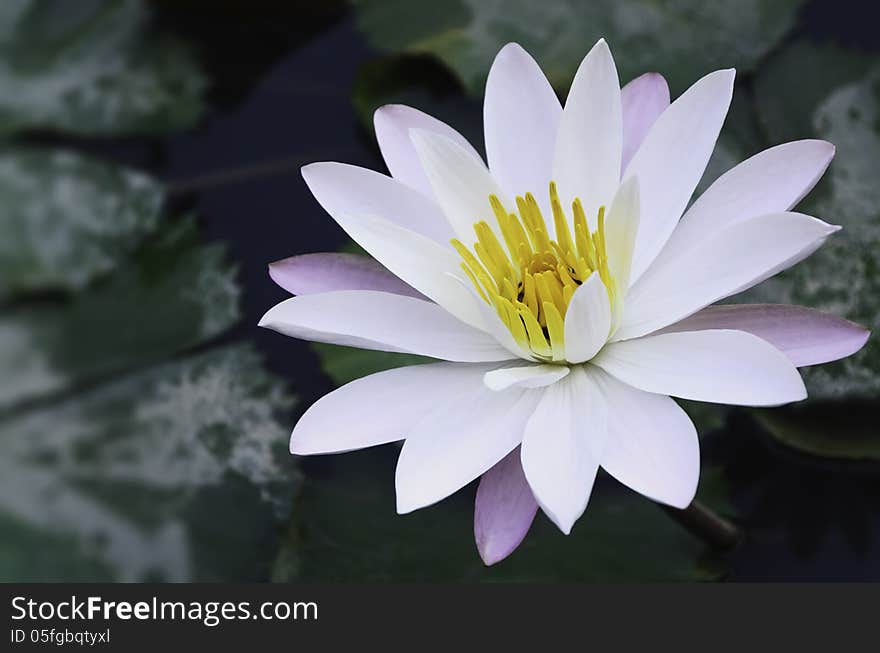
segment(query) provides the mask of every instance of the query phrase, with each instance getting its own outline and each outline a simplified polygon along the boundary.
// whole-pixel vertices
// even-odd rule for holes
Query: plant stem
[[[663,510],[687,530],[714,548],[722,550],[732,549],[742,539],[742,532],[735,524],[717,514],[701,503],[695,500],[686,508],[682,510],[663,505]]]

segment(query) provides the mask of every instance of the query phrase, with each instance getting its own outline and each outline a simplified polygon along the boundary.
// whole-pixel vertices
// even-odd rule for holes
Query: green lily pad
[[[517,41],[535,56],[558,91],[566,90],[586,50],[601,37],[606,37],[613,50],[623,81],[647,71],[660,71],[666,76],[674,93],[681,92],[702,75],[719,68],[735,67],[742,72],[749,70],[792,28],[803,0],[721,0],[709,3],[698,0],[548,0],[536,3],[529,0],[440,0],[428,4],[394,0],[355,0],[359,26],[374,46],[387,51],[436,55],[454,71],[472,94],[480,94],[493,57],[506,42]]]
[[[787,272],[763,283],[741,298],[745,301],[763,301],[806,305],[838,315],[875,329],[880,320],[880,188],[876,182],[880,161],[880,61],[862,80],[832,89],[812,112],[812,132],[799,137],[815,136],[829,140],[837,147],[836,157],[825,177],[822,189],[815,192],[800,208],[805,212],[843,226],[819,251]],[[875,398],[880,392],[880,349],[876,337],[872,337],[858,354],[837,362],[805,369],[804,376],[811,397],[815,399]],[[845,68],[848,58],[832,54],[829,59]]]
[[[773,438],[791,449],[813,456],[849,462],[880,462],[880,440],[876,426],[876,408],[868,403],[818,403],[813,405],[783,409],[755,411],[755,416]]]
[[[375,351],[313,342],[312,347],[319,357],[322,371],[337,385],[343,385],[358,378],[389,369],[436,361],[432,359],[412,354]]]
[[[70,297],[19,306],[5,312],[0,319],[0,374],[17,382],[0,384],[0,408],[62,390],[137,366],[158,361],[212,338],[229,328],[239,317],[239,289],[235,281],[236,269],[225,262],[225,247],[216,244],[200,245],[193,221],[185,218],[172,225],[146,246],[127,264],[103,282]]]
[[[295,474],[286,447],[291,402],[278,380],[265,372],[260,359],[248,345],[223,348],[141,372],[42,409],[0,419],[0,575],[4,581],[95,579],[173,581],[265,578],[268,574],[267,561],[274,558],[273,538],[279,516],[286,515]],[[41,544],[25,556],[22,545],[35,540]],[[51,555],[49,566],[39,552]]]
[[[74,292],[118,266],[120,262],[130,257],[135,248],[157,225],[163,198],[163,190],[160,184],[143,174],[66,151],[13,148],[0,153],[0,247],[0,302],[19,292],[57,289]]]
[[[140,0],[8,0],[0,4],[0,134],[37,129],[59,131],[81,135],[112,135],[138,133],[159,133],[192,126],[202,113],[206,81],[191,54],[178,42],[161,36],[147,35],[145,30],[149,17],[145,3]]]
[[[259,356],[247,344],[208,349],[210,342],[239,320],[239,285],[223,244],[203,244],[192,217],[161,217],[162,189],[156,181],[130,171],[65,153],[16,149],[0,157],[7,220],[13,237],[0,259],[10,274],[9,292],[17,292],[0,319],[0,572],[3,581],[142,580],[265,580],[277,551],[277,526],[287,517],[297,476],[287,449],[292,402],[280,381],[266,371]],[[61,293],[30,293],[39,289],[65,290]],[[195,347],[209,350],[193,356]]]
[[[21,577],[21,569],[27,569],[29,582],[50,582],[62,579],[68,582],[109,582],[113,580],[112,571],[105,565],[74,536],[64,533],[50,532],[32,525],[25,519],[21,519],[0,511],[0,579],[4,582],[17,582]],[[34,564],[39,559],[40,565]]]
[[[540,514],[522,545],[511,557],[488,569],[482,564],[473,541],[473,490],[466,489],[434,506],[403,516],[396,515],[393,483],[396,447],[391,446],[323,458],[313,479],[306,481],[298,501],[295,521],[284,542],[272,577],[279,581],[539,581],[712,580],[724,574],[725,562],[668,517],[657,505],[617,485],[604,483],[591,499],[590,506],[569,537],[562,534]]]

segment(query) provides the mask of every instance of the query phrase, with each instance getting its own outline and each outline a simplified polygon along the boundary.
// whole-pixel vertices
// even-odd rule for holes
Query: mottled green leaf
[[[0,408],[135,366],[154,362],[198,344],[226,330],[238,319],[239,289],[235,282],[235,269],[225,261],[222,245],[199,245],[193,221],[181,220],[177,225],[169,225],[161,235],[142,249],[131,261],[101,283],[73,296],[24,305],[6,311],[0,318],[0,373],[4,380],[0,387]]]
[[[742,72],[750,70],[792,26],[803,0],[607,0],[585,2],[578,0],[440,0],[430,3],[414,3],[403,0],[355,0],[359,25],[374,46],[388,51],[434,54],[457,74],[471,93],[480,93],[494,55],[506,42],[517,41],[534,55],[558,90],[566,89],[580,61],[595,41],[604,36],[612,47],[623,81],[653,69],[666,75],[674,92],[681,92],[700,76],[718,68],[735,67]]]
[[[817,253],[787,272],[762,284],[744,296],[743,300],[801,304],[830,312],[873,328],[880,322],[880,187],[877,183],[877,172],[880,167],[880,66],[859,81],[843,85],[833,90],[817,105],[812,114],[812,134],[801,134],[800,137],[816,136],[829,140],[837,147],[837,154],[828,172],[822,190],[815,192],[801,208],[806,212],[843,226]],[[876,397],[880,391],[880,349],[876,337],[872,337],[860,353],[841,361],[803,370],[811,398],[834,399],[860,397]],[[846,68],[847,59],[834,54],[831,59]]]
[[[160,35],[147,35],[145,29],[149,16],[142,0],[4,0],[0,5],[0,135],[28,129],[47,129],[85,135],[100,135],[161,132],[191,126],[201,114],[205,80],[195,61],[181,44]]]
[[[294,525],[289,532],[274,572],[274,580],[301,581],[463,581],[538,581],[709,580],[723,575],[724,561],[706,551],[703,544],[668,517],[657,505],[609,481],[594,493],[586,513],[567,537],[540,514],[522,546],[510,558],[488,569],[479,560],[473,539],[473,491],[468,488],[434,506],[404,516],[396,515],[393,479],[396,448],[392,446],[330,457],[322,461],[313,477],[307,481],[298,502]]]
[[[0,153],[0,263],[0,302],[17,292],[49,289],[78,290],[130,257],[145,235],[154,230],[158,221],[163,195],[161,185],[145,175],[65,151],[12,148]]]
[[[286,447],[291,403],[279,381],[264,371],[260,359],[249,346],[232,346],[155,368],[36,411],[0,420],[0,577],[4,580],[59,580],[107,578],[118,580],[205,580],[256,579],[268,577],[267,561],[275,557],[273,538],[279,516],[286,515],[295,477]],[[33,555],[23,555],[21,546],[34,541]]]

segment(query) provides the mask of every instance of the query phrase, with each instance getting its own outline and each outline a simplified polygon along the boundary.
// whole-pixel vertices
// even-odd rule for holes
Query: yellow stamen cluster
[[[549,362],[564,361],[564,320],[568,305],[576,289],[594,272],[598,272],[612,300],[613,281],[609,272],[605,243],[604,206],[598,210],[598,230],[590,232],[580,198],[572,202],[574,235],[571,231],[554,183],[550,182],[550,196],[556,239],[550,240],[545,221],[538,204],[531,193],[516,198],[517,213],[509,213],[494,194],[488,199],[498,224],[504,246],[488,223],[482,220],[474,224],[476,239],[471,251],[456,238],[451,242],[463,259],[462,266],[483,300],[493,307],[518,344],[539,359]]]

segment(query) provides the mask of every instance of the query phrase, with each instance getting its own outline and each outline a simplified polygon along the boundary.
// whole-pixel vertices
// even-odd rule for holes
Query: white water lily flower
[[[703,77],[673,103],[661,75],[644,74],[621,89],[610,49],[601,39],[580,64],[564,108],[534,60],[515,43],[501,49],[488,76],[484,107],[487,164],[457,131],[422,112],[394,104],[375,112],[376,135],[391,176],[340,163],[315,163],[301,171],[314,196],[341,227],[375,259],[342,254],[298,256],[271,266],[272,277],[297,295],[270,309],[260,324],[293,337],[378,350],[418,354],[445,361],[380,372],[347,384],[316,402],[295,425],[290,444],[295,455],[341,452],[405,439],[396,471],[397,511],[406,513],[441,500],[480,476],[475,517],[477,545],[487,565],[504,558],[521,542],[539,506],[565,534],[585,510],[599,468],[650,499],[683,509],[694,499],[699,474],[699,446],[694,424],[671,397],[736,405],[771,406],[802,400],[807,393],[796,367],[827,362],[856,352],[868,338],[866,329],[844,320],[801,307],[762,305],[706,306],[746,289],[791,266],[815,251],[838,227],[790,210],[815,184],[834,157],[833,145],[816,139],[787,143],[759,153],[726,173],[688,208],[715,144],[732,97],[734,70],[721,70]]]

